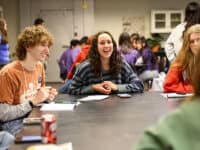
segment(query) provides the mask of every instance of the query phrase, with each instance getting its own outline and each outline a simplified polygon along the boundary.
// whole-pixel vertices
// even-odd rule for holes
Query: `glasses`
[[[190,40],[190,42],[191,46],[192,45],[196,43],[198,43],[199,45],[200,41],[200,37],[192,40]]]

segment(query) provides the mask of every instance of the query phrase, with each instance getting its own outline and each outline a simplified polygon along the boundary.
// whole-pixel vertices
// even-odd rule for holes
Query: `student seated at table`
[[[137,48],[136,43],[136,39],[139,38],[140,35],[137,33],[132,33],[130,39],[131,37],[130,41],[131,39],[131,44],[133,49],[136,49]]]
[[[125,32],[124,32],[120,34],[119,39],[119,48],[118,48],[122,55],[125,60],[132,66],[134,66],[136,62],[137,58],[139,55],[138,51],[136,49],[132,48],[131,41],[131,39],[129,33]]]
[[[182,46],[183,41],[183,37],[185,33],[189,27],[196,24],[200,24],[200,6],[199,2],[198,2],[193,1],[189,2],[185,8],[184,13],[184,22],[182,22],[179,24],[173,29],[165,43],[165,52],[168,59],[170,63],[170,64],[174,61],[180,50]]]
[[[138,57],[135,66],[145,65],[136,71],[139,71],[137,72],[140,79],[144,81],[158,77],[158,65],[157,60],[151,49],[147,44],[146,40],[143,36],[136,38],[136,44],[139,55]]]
[[[69,85],[71,84],[71,80],[73,76],[74,72],[75,74],[76,66],[77,66],[86,59],[87,56],[89,52],[92,39],[92,36],[91,36],[88,38],[86,43],[81,45],[81,49],[80,53],[76,56],[75,60],[72,65],[71,68],[70,68],[65,80],[65,83],[59,88],[59,92],[62,93],[67,93]]]
[[[49,48],[52,44],[52,37],[48,31],[44,27],[40,26],[34,26],[32,27],[28,27],[24,29],[18,37],[16,49],[16,53],[17,59],[11,63],[5,66],[0,72],[0,126],[1,130],[7,131],[14,135],[18,133],[21,128],[23,124],[22,122],[24,117],[28,115],[32,109],[32,107],[46,100],[52,100],[57,93],[55,88],[49,89],[45,89],[45,74],[42,63],[39,61],[44,61],[49,53]]]
[[[197,48],[200,44],[200,26],[199,24],[191,27],[187,30],[184,36],[183,43],[183,45],[174,63],[172,64],[171,65],[169,70],[166,76],[164,83],[164,91],[167,92],[176,92],[189,93],[193,92],[193,90],[191,84],[191,77],[194,71],[195,67],[196,59],[195,57],[197,52]]]
[[[199,142],[200,130],[200,121],[199,117],[200,111],[200,59],[200,46],[199,44],[198,49],[196,47],[195,54],[198,50],[199,51],[194,66],[195,68],[191,78],[192,84],[194,91],[194,96],[187,100],[173,112],[162,118],[160,120],[156,125],[146,130],[145,131],[143,135],[141,136],[139,141],[134,149],[135,150],[199,150],[200,146]],[[195,37],[192,42],[192,44],[195,40],[195,42],[199,41],[199,37]],[[197,27],[193,27],[188,30],[191,30]],[[200,35],[200,29],[198,34]]]
[[[113,92],[117,93],[128,92],[136,93],[137,92],[143,92],[144,87],[142,82],[133,71],[127,62],[123,60],[120,54],[117,49],[117,45],[112,36],[109,32],[104,31],[96,34],[92,42],[91,48],[88,55],[88,59],[78,66],[77,70],[72,79],[71,85],[69,87],[68,92],[71,94],[92,94],[94,93],[109,94]]]
[[[86,44],[81,47],[81,51],[80,52],[75,59],[75,60],[71,67],[69,72],[68,73],[66,78],[68,79],[72,79],[73,76],[75,72],[76,68],[76,66],[85,60],[88,55],[91,45],[93,37],[94,36],[89,36],[87,40]]]

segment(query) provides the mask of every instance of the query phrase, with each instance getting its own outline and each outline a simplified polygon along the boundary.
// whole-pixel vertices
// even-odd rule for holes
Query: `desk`
[[[74,150],[121,150],[125,149],[128,150],[132,149],[134,144],[138,139],[139,135],[143,132],[144,128],[156,123],[158,119],[165,114],[170,110],[171,105],[165,105],[169,103],[162,99],[165,99],[158,93],[150,92],[146,92],[142,94],[133,94],[131,98],[120,98],[114,95],[109,98],[102,101],[96,102],[87,102],[80,105],[72,112],[62,111],[64,112],[56,112],[57,120],[57,143],[59,144],[71,141]],[[25,126],[22,132],[24,134],[36,133],[40,134],[40,126]],[[11,147],[11,150],[23,150],[27,148],[30,144],[16,144]],[[61,95],[58,95],[58,99],[72,100],[76,97],[65,94]],[[35,109],[32,114],[37,116],[41,114],[38,109]]]

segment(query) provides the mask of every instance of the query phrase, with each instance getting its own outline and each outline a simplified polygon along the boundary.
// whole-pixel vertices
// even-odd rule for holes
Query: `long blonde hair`
[[[195,66],[195,70],[192,77],[192,84],[194,92],[194,96],[198,96],[199,98],[200,94],[200,70],[198,69],[200,66],[200,52],[199,50],[197,55],[196,59],[197,57],[195,64],[196,68]],[[200,46],[199,49],[200,51]]]
[[[193,71],[194,73],[195,65],[195,57],[191,50],[190,45],[190,35],[193,33],[200,33],[200,24],[196,24],[196,25],[191,26],[186,32],[184,36],[183,41],[182,47],[175,61],[172,65],[172,67],[175,67],[181,70],[185,70],[186,72],[186,76],[189,78],[191,78]]]

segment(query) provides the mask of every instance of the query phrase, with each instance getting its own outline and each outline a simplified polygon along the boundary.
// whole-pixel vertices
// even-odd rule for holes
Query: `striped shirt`
[[[121,93],[134,93],[143,92],[144,87],[142,82],[137,76],[127,62],[123,61],[121,66],[121,70],[117,77],[113,77],[109,71],[102,71],[100,77],[96,77],[94,73],[92,71],[90,63],[88,60],[86,60],[77,67],[77,70],[74,76],[73,77],[71,84],[69,87],[68,92],[70,94],[78,95],[83,94],[93,94],[98,93],[92,89],[92,85],[95,84],[101,83],[104,81],[111,81],[117,85],[118,87],[118,92]]]

